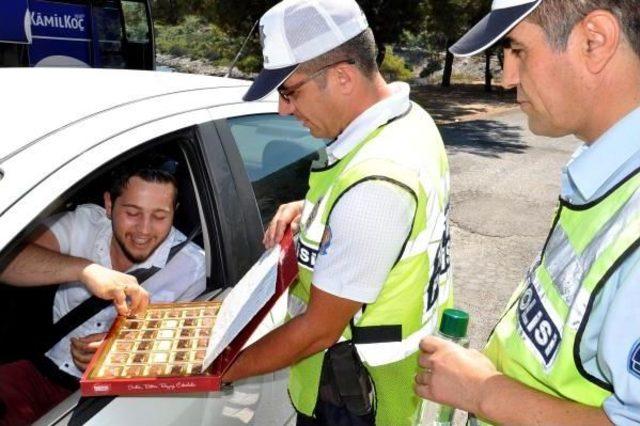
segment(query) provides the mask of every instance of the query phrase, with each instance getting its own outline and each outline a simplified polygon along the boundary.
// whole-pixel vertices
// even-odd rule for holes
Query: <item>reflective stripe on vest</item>
[[[485,348],[485,352],[503,373],[534,388],[552,395],[584,404],[599,407],[612,392],[611,384],[586,372],[580,361],[580,341],[589,317],[594,300],[618,265],[635,250],[640,241],[640,175],[634,174],[598,202],[585,206],[573,206],[562,202],[550,235],[539,259],[528,274],[523,286],[517,291],[518,297],[498,324]]]

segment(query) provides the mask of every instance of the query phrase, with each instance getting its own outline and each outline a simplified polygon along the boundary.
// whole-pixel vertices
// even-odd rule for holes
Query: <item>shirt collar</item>
[[[584,200],[590,200],[598,191],[632,156],[640,151],[640,137],[636,137],[640,131],[640,108],[637,108],[609,129],[591,145],[580,147],[567,166],[567,174],[573,187]]]
[[[348,125],[335,141],[327,147],[327,152],[330,164],[338,160],[343,158],[353,149],[367,136],[373,131],[390,120],[406,112],[410,105],[409,95],[410,89],[407,83],[399,82],[395,82],[388,85],[392,92],[390,96],[381,100],[370,107],[362,113]]]

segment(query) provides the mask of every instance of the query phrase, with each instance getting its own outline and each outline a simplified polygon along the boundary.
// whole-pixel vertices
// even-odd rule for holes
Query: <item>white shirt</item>
[[[128,271],[155,266],[162,269],[156,273],[144,283],[144,287],[150,294],[150,302],[157,303],[192,300],[204,291],[206,286],[206,273],[204,251],[192,242],[187,245],[167,264],[167,260],[171,247],[185,240],[184,234],[172,227],[168,236],[145,262],[133,265]],[[112,236],[112,225],[103,208],[96,205],[87,204],[79,206],[72,212],[63,213],[48,219],[46,224],[58,241],[61,253],[84,258],[111,269],[110,247]],[[65,372],[80,378],[83,373],[75,367],[70,351],[70,338],[108,331],[117,315],[114,306],[109,306],[75,329],[49,350],[46,355]],[[53,310],[53,321],[56,322],[78,305],[91,296],[81,282],[61,284],[55,295]]]
[[[316,260],[312,281],[314,286],[326,292],[339,297],[363,303],[374,303],[410,232],[416,206],[415,200],[409,192],[399,190],[391,183],[380,181],[365,181],[348,190],[335,205],[328,222],[331,236],[329,242],[323,245]],[[347,155],[374,130],[390,120],[407,112],[410,107],[409,86],[405,83],[390,83],[392,95],[371,106],[354,120],[347,127],[327,149],[329,164],[334,163]]]

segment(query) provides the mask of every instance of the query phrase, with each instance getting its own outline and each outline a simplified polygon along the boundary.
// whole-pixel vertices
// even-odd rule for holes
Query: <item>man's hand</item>
[[[80,371],[85,371],[93,356],[103,341],[107,334],[108,333],[97,333],[78,338],[74,337],[71,338],[71,352],[74,363]]]
[[[136,278],[130,275],[109,269],[97,264],[92,263],[83,268],[80,274],[79,281],[83,282],[89,291],[97,297],[107,300],[113,300],[115,306],[119,314],[127,316],[135,314],[144,310],[148,304],[149,300],[149,295],[147,291],[139,285]],[[130,306],[127,305],[127,296],[130,300]]]
[[[420,344],[421,353],[418,364],[425,370],[415,376],[415,390],[418,395],[429,400],[463,409],[470,412],[479,413],[480,402],[484,386],[487,380],[499,374],[489,359],[479,352],[475,350],[466,349],[452,342],[441,339],[437,337],[430,336],[423,339]]]
[[[272,219],[264,235],[263,242],[265,248],[269,249],[273,247],[281,241],[283,237],[285,229],[290,225],[293,233],[297,233],[299,229],[299,224],[304,202],[303,200],[280,205],[275,215]]]
[[[602,408],[588,406],[541,392],[498,372],[488,358],[478,351],[466,349],[446,340],[431,336],[423,339],[420,345],[421,354],[419,360],[419,365],[426,370],[416,375],[415,391],[421,397],[471,412],[496,424],[513,425],[565,425],[569,426],[604,425],[612,424]]]

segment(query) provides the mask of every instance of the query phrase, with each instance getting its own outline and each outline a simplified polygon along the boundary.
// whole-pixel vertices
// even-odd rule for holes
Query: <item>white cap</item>
[[[542,0],[494,0],[492,4],[491,12],[488,14],[453,45],[449,50],[456,56],[470,56],[480,52],[488,48],[502,38],[533,11],[539,6]]]
[[[261,99],[275,89],[293,73],[299,64],[317,57],[343,44],[368,28],[367,19],[355,0],[284,0],[273,7],[262,16],[259,25],[263,56],[263,69],[245,95],[243,99],[248,101]]]

